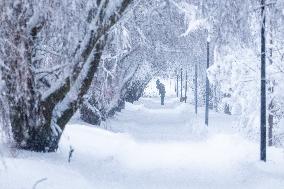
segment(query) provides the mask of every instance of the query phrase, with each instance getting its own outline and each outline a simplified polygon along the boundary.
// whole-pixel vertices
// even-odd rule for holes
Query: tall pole
[[[188,78],[187,71],[186,69],[186,74],[185,87],[185,104],[187,100],[187,90]]]
[[[176,94],[177,90],[176,92],[177,87],[176,85],[177,85],[176,81],[175,83],[174,81],[174,89]]]
[[[261,20],[262,18],[261,25],[261,95],[261,101],[260,120],[260,158],[262,161],[266,161],[266,69],[265,71],[266,58],[265,49],[266,51],[265,36],[265,0],[261,0]]]
[[[209,109],[209,82],[207,74],[207,71],[206,74],[206,93],[205,91],[206,95],[205,93],[206,96],[205,101],[206,99],[205,106],[205,124],[208,126]],[[209,37],[207,40],[207,66],[205,67],[207,67],[206,71],[209,67]]]
[[[176,74],[177,79],[176,83],[177,81],[176,86],[176,93],[178,98],[179,96],[179,79],[178,72],[176,72],[177,76]]]
[[[181,74],[180,78],[181,82],[180,81],[181,85],[180,87],[181,89],[181,99],[183,96],[183,71],[181,67]]]
[[[198,77],[197,72],[197,63],[195,63],[195,77],[194,81],[195,85],[195,113],[196,115],[198,110],[197,109],[198,102],[197,93],[197,75]]]

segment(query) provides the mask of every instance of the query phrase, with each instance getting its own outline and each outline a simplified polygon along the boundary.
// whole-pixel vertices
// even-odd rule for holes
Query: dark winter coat
[[[158,83],[156,87],[159,91],[159,95],[164,96],[165,96],[165,92],[166,93],[164,84],[160,83],[159,84]]]

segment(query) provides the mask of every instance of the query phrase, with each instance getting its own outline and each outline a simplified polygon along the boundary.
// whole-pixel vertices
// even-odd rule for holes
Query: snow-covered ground
[[[126,109],[119,113],[112,119],[103,124],[101,128],[92,127],[75,119],[68,125],[61,142],[59,151],[55,153],[43,154],[1,148],[0,163],[0,189],[95,189],[101,189],[105,188],[118,189],[122,188],[137,189],[142,188],[147,189],[168,188],[177,189],[182,188],[189,189],[218,189],[222,188],[259,189],[265,189],[269,188],[284,189],[284,149],[268,148],[268,162],[264,163],[259,161],[259,146],[257,142],[252,142],[244,137],[234,129],[238,118],[210,112],[210,124],[207,130],[203,124],[203,110],[196,117],[193,112],[193,107],[188,104],[181,103],[175,98],[166,99],[166,106],[160,107],[158,98],[144,98],[133,105],[127,104]],[[75,150],[69,164],[68,157],[70,146]]]

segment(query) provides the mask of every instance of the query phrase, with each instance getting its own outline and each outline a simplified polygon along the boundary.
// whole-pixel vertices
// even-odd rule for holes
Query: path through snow
[[[259,148],[258,143],[249,141],[233,129],[237,121],[236,117],[223,115],[215,113],[210,113],[210,124],[207,130],[203,124],[203,111],[195,117],[193,107],[187,104],[179,103],[176,98],[167,99],[167,106],[161,107],[157,98],[144,98],[133,105],[127,104],[126,109],[119,113],[112,119],[103,124],[103,129],[90,126],[74,120],[67,127],[58,153],[42,154],[27,152],[11,153],[10,149],[4,152],[4,161],[6,168],[0,163],[0,189],[31,189],[35,181],[44,178],[48,179],[38,184],[37,189],[81,189],[95,188],[101,189],[105,188],[154,189],[160,188],[165,189],[169,188],[174,189],[213,189],[230,188],[265,189],[269,188],[284,189],[284,153],[282,149],[268,148],[268,162],[264,164],[258,160]],[[71,163],[67,162],[70,144],[75,149]]]

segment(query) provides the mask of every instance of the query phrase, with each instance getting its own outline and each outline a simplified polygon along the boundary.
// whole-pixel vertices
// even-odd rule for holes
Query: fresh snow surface
[[[178,98],[167,98],[165,107],[159,106],[159,98],[145,98],[134,104],[127,104],[126,109],[119,113],[112,119],[107,121],[99,128],[83,123],[78,119],[73,119],[66,128],[58,152],[48,154],[12,150],[0,146],[0,189],[105,189],[121,189],[125,188],[132,189],[181,189],[232,189],[236,188],[243,189],[266,189],[270,188],[277,189],[284,189],[284,153],[282,148],[268,148],[268,163],[259,162],[259,144],[248,139],[238,132],[236,126],[238,118],[210,112],[210,124],[207,130],[203,123],[203,108],[199,110],[198,116],[195,116],[192,105],[178,102]],[[70,163],[68,163],[68,155],[70,146],[75,149]]]

